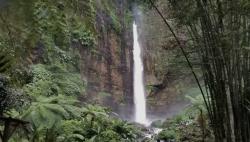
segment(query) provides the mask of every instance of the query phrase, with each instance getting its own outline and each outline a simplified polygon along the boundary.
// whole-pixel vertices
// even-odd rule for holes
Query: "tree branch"
[[[210,115],[211,113],[210,108],[206,99],[205,94],[206,93],[204,93],[198,78],[189,59],[186,52],[185,52],[183,44],[181,42],[177,36],[173,29],[168,22],[164,17],[160,10],[158,8],[154,3],[152,0],[149,0],[149,1],[153,7],[157,12],[170,31],[174,37],[181,51],[184,56],[186,61],[187,61],[189,67],[195,79],[201,93],[205,103],[207,109],[210,117],[212,115]]]

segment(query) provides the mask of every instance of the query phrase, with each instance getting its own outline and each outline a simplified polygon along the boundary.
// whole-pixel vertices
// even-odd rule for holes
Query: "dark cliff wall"
[[[184,89],[186,89],[193,86],[194,82],[186,63],[179,49],[175,43],[176,43],[169,30],[164,23],[157,13],[154,9],[142,8],[141,7],[137,8],[137,14],[136,18],[138,23],[139,33],[141,44],[143,48],[143,53],[145,76],[145,83],[147,91],[147,107],[149,116],[153,117],[156,116],[168,117],[173,115],[188,104],[188,101],[184,98],[188,91]],[[160,0],[156,4],[157,6],[177,33],[178,37],[185,40],[185,38],[182,34],[184,30],[176,24],[176,22],[171,17],[171,11],[166,1]]]
[[[145,74],[145,82],[147,93],[147,103],[148,113],[153,116],[159,116],[169,111],[176,111],[174,110],[169,110],[168,107],[177,104],[178,109],[184,107],[187,103],[183,98],[184,94],[182,89],[188,86],[193,81],[184,62],[184,65],[183,63],[180,52],[176,46],[171,34],[155,11],[140,5],[132,5],[132,2],[121,0],[111,0],[103,1],[99,0],[96,4],[96,21],[95,25],[97,38],[97,44],[94,50],[84,49],[81,54],[83,61],[82,69],[88,83],[87,93],[89,101],[101,103],[103,105],[112,107],[114,111],[119,113],[123,118],[130,119],[133,117],[133,53],[132,55],[133,45],[132,24],[135,19],[139,29],[139,33],[140,43],[143,49],[143,55]],[[162,12],[166,14],[166,17],[170,18],[171,10],[170,12],[166,1],[158,1],[157,5],[158,5]],[[174,21],[170,21],[173,27],[178,27]],[[182,29],[178,29],[178,36],[181,36]]]
[[[112,107],[114,111],[119,112],[125,116],[127,116],[126,113],[132,114],[133,101],[132,97],[133,93],[132,69],[133,65],[132,50],[133,46],[132,27],[132,17],[129,4],[125,1],[121,0],[115,0],[117,1],[109,0],[104,2],[100,0],[96,4],[96,21],[95,25],[96,29],[97,41],[94,51],[92,50],[85,49],[81,51],[82,60],[83,62],[82,69],[88,83],[87,86],[87,94],[90,101],[95,101],[102,104]]]

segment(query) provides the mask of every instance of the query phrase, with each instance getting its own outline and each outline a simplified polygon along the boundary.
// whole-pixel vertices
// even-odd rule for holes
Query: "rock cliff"
[[[121,114],[125,114],[126,113],[131,115],[123,115],[126,116],[131,116],[132,112],[133,102],[133,81],[132,74],[133,60],[132,50],[133,46],[132,25],[132,19],[133,21],[131,10],[129,9],[130,5],[125,1],[121,0],[113,1],[109,0],[104,2],[99,0],[96,4],[96,23],[95,23],[97,39],[97,44],[94,50],[83,49],[81,52],[82,63],[82,67],[83,75],[85,76],[88,83],[87,86],[87,90],[88,100],[97,102],[111,107],[117,112]]]
[[[88,83],[87,93],[89,100],[98,102],[111,107],[123,117],[129,120],[133,115],[133,60],[132,49],[133,51],[132,23],[134,20],[138,23],[140,40],[143,48],[143,56],[145,71],[145,84],[147,89],[148,113],[152,116],[161,116],[169,111],[171,115],[188,104],[182,96],[182,89],[193,81],[189,74],[188,70],[183,60],[177,61],[181,56],[181,55],[169,31],[155,11],[141,6],[133,5],[127,1],[120,0],[112,1],[110,0],[108,4],[97,2],[96,7],[96,21],[97,45],[94,51],[85,49],[81,51],[82,60],[83,62],[82,69]],[[163,13],[170,13],[167,3],[159,0],[158,5]],[[173,20],[169,22],[176,27]],[[184,80],[180,84],[178,80]],[[170,18],[170,14],[165,16]],[[181,29],[179,34],[181,37]]]

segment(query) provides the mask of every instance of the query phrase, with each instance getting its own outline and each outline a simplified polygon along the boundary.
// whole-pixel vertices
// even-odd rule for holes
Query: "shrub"
[[[167,140],[165,141],[170,140],[176,139],[177,135],[175,131],[166,129],[162,131],[158,134],[158,139],[163,140]]]

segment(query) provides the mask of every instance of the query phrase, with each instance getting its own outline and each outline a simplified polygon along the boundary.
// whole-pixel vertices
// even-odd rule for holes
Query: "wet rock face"
[[[110,1],[114,8],[110,10],[112,10],[112,14],[115,14],[117,17],[116,25],[114,25],[114,15],[110,15],[109,11],[104,9],[102,3],[97,4],[96,19],[96,25],[95,25],[97,37],[97,45],[94,50],[88,49],[82,49],[81,53],[82,59],[82,67],[83,76],[85,76],[88,83],[87,93],[89,101],[95,101],[102,104],[112,107],[114,111],[118,112],[122,111],[122,113],[126,112],[130,115],[125,115],[130,117],[133,112],[129,112],[132,110],[133,98],[132,94],[133,90],[132,74],[133,60],[132,62],[133,57],[132,52],[133,44],[132,29],[132,25],[129,25],[124,19],[125,13],[128,9],[128,4],[124,1],[118,1],[114,2]],[[116,30],[115,26],[120,26]],[[102,96],[104,93],[109,95]],[[127,108],[128,105],[131,108]],[[123,106],[125,107],[118,107]]]
[[[182,57],[169,30],[154,9],[137,9],[137,19],[141,44],[144,50],[143,53],[144,62],[145,78],[145,83],[147,90],[147,106],[149,117],[156,119],[152,116],[161,117],[170,117],[174,115],[187,106],[189,102],[185,100],[184,96],[185,92],[181,89],[186,85],[187,86],[193,84],[192,76],[189,75],[185,63],[181,64],[176,61]],[[182,31],[175,23],[175,21],[171,20],[171,12],[169,7],[166,1],[161,0],[157,2],[157,6],[167,19],[171,26],[175,28],[178,36],[181,36]]]
[[[114,111],[119,113],[124,119],[131,119],[133,115],[133,44],[132,21],[128,22],[126,18],[127,11],[132,12],[132,6],[126,1],[122,0],[110,1],[113,6],[112,13],[117,16],[116,24],[119,24],[118,31],[113,21],[114,15],[102,8],[103,5],[101,1],[97,4],[96,19],[96,23],[95,27],[97,36],[97,46],[93,49],[85,48],[81,49],[81,65],[82,75],[87,82],[87,99],[92,102],[97,102],[113,108]],[[192,82],[189,76],[181,76],[181,72],[178,67],[179,65],[174,64],[178,51],[175,46],[174,42],[169,31],[155,11],[153,9],[145,10],[135,8],[133,11],[134,20],[136,20],[138,27],[139,36],[143,50],[143,56],[145,75],[145,83],[147,90],[147,107],[149,116],[156,116],[165,117],[166,112],[171,112],[168,114],[173,114],[187,105],[187,102],[175,96],[180,96],[181,92],[178,88],[178,80],[188,83]],[[158,5],[163,13],[168,13],[168,7],[165,1],[159,1]],[[167,107],[171,105],[174,108]]]

